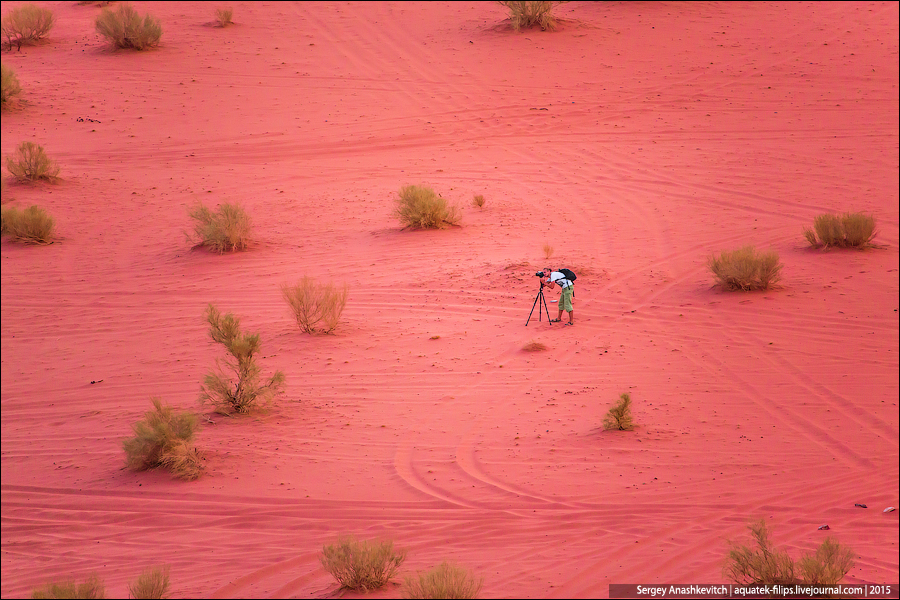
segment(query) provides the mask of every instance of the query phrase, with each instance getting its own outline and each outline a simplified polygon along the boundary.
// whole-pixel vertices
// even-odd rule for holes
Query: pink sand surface
[[[403,577],[450,559],[484,577],[483,597],[604,597],[610,583],[720,583],[729,540],[741,540],[751,519],[766,518],[778,544],[797,558],[832,534],[859,556],[847,582],[898,582],[898,511],[898,453],[898,3],[573,2],[559,7],[560,30],[513,32],[503,7],[490,2],[234,3],[234,26],[212,27],[214,3],[136,3],[163,23],[162,45],[148,52],[110,51],[92,29],[98,7],[48,1],[58,18],[47,43],[2,56],[18,73],[24,92],[2,119],[2,155],[27,139],[41,143],[62,168],[60,182],[27,187],[8,180],[4,205],[42,205],[57,219],[61,242],[42,247],[2,243],[2,597],[22,596],[49,580],[100,573],[111,596],[122,596],[141,569],[169,563],[175,597],[326,597],[339,591],[317,560],[320,549],[342,535],[390,539],[409,552]],[[247,418],[204,417],[196,441],[206,456],[207,473],[194,483],[175,480],[165,471],[125,471],[121,443],[157,396],[178,407],[197,409],[200,381],[224,352],[208,338],[204,310],[212,302],[263,338],[263,372],[285,371],[287,391],[275,409]],[[190,248],[187,208],[197,203],[241,202],[255,219],[256,242],[250,251],[219,256]],[[759,293],[726,293],[713,288],[706,257],[747,244],[778,250],[784,266],[781,288]],[[305,275],[351,287],[342,324],[334,335],[305,335],[297,328],[278,288]],[[878,248],[862,252],[810,250],[801,233],[819,213],[869,211],[879,220]],[[390,212],[399,187],[421,182],[462,207],[461,226],[433,231],[404,230]],[[549,265],[577,271],[575,328],[528,318],[539,287],[534,273]],[[604,432],[601,419],[622,392],[632,394],[637,430]],[[545,352],[522,351],[531,340],[547,345]],[[397,596],[397,584],[368,597]]]

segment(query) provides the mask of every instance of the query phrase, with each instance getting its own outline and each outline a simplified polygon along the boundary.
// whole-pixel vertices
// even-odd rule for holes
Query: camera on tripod
[[[535,272],[535,276],[542,278],[545,277],[545,272],[541,271],[540,271],[536,273]]]

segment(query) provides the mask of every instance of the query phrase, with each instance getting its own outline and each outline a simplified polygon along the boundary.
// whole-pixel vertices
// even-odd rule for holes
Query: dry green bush
[[[137,50],[143,50],[158,45],[162,32],[160,21],[148,14],[141,18],[136,9],[127,3],[122,3],[115,10],[104,7],[95,22],[95,28],[98,33],[117,48],[129,48]]]
[[[34,599],[101,599],[105,598],[105,586],[103,582],[97,574],[91,574],[84,583],[78,584],[71,580],[48,583],[44,587],[33,590],[31,597]]]
[[[245,250],[249,247],[252,228],[252,222],[249,216],[242,206],[238,204],[222,203],[216,212],[199,203],[189,210],[189,217],[195,220],[194,231],[198,246],[204,246],[217,253]]]
[[[724,570],[725,576],[734,583],[740,585],[760,584],[765,585],[792,585],[797,582],[794,562],[786,552],[776,550],[772,545],[767,525],[763,518],[750,524],[751,543],[746,545],[731,543]]]
[[[14,96],[21,93],[21,86],[15,72],[4,64],[0,66],[0,102],[5,107],[7,102]]]
[[[130,582],[128,586],[131,597],[135,599],[161,599],[168,598],[170,581],[169,570],[170,572],[170,566],[164,566],[146,569],[134,580]]]
[[[26,141],[21,143],[14,154],[6,157],[6,165],[9,172],[19,181],[32,182],[42,180],[52,181],[58,176],[60,169],[57,163],[49,158],[42,146],[35,143]]]
[[[776,251],[759,252],[752,246],[747,246],[736,250],[712,256],[708,259],[708,267],[715,276],[716,284],[727,290],[737,290],[748,291],[760,289],[767,289],[780,280],[780,273],[783,267]]]
[[[610,408],[603,420],[603,426],[605,430],[630,430],[634,428],[633,418],[631,414],[631,399],[629,393],[622,393],[619,400],[614,406]]]
[[[852,567],[854,562],[850,548],[842,545],[833,538],[827,537],[816,550],[814,554],[808,554],[802,557],[798,562],[801,578],[805,584],[817,586],[833,586],[841,582]]]
[[[806,239],[812,246],[863,248],[869,246],[876,233],[876,222],[874,216],[858,213],[847,212],[841,215],[827,214],[818,215],[815,219],[813,228],[804,228],[803,232]]]
[[[554,6],[564,2],[552,1],[510,0],[499,0],[499,4],[509,9],[512,27],[517,31],[536,25],[540,26],[541,30],[555,30],[556,22],[552,13]]]
[[[319,558],[322,565],[336,580],[342,588],[365,592],[383,587],[395,576],[406,557],[406,550],[395,550],[392,541],[358,541],[352,538],[343,538],[335,544],[324,546]]]
[[[481,208],[485,205],[485,200],[484,196],[479,194],[474,196],[472,204],[476,207]]]
[[[456,225],[461,218],[457,207],[448,205],[447,201],[428,186],[408,185],[401,188],[396,203],[395,214],[405,226],[422,229],[442,228],[446,225]]]
[[[233,14],[233,10],[230,6],[226,8],[217,8],[215,11],[215,16],[216,22],[219,27],[225,27],[229,24],[233,23],[232,18]]]
[[[413,599],[472,599],[477,598],[483,585],[483,577],[477,579],[468,569],[444,561],[442,564],[423,573],[419,573],[416,578],[406,578],[402,590],[402,598]]]
[[[546,345],[540,342],[532,340],[525,344],[522,349],[526,352],[536,352],[543,351],[547,349]]]
[[[331,283],[323,284],[316,283],[312,278],[305,276],[293,286],[286,283],[281,284],[282,295],[290,307],[301,330],[307,333],[313,333],[317,330],[327,333],[333,332],[337,326],[348,296],[348,285],[337,286]]]
[[[55,236],[55,223],[53,218],[43,209],[36,206],[31,206],[22,211],[14,207],[2,207],[2,236],[8,236],[11,240],[28,244],[48,244],[53,243]]]
[[[53,13],[48,9],[39,7],[29,3],[11,9],[0,23],[0,31],[4,40],[4,44],[9,48],[15,45],[20,49],[22,45],[29,45],[37,43],[41,39],[46,37],[53,25],[55,20]]]
[[[206,319],[210,326],[209,335],[214,342],[222,344],[230,356],[224,360],[217,360],[215,369],[207,375],[201,388],[200,402],[206,404],[211,404],[217,412],[227,415],[234,413],[243,414],[249,413],[252,408],[270,403],[283,389],[285,378],[284,372],[278,371],[264,383],[261,383],[260,368],[256,357],[261,347],[259,334],[248,334],[240,332],[240,320],[231,313],[223,314],[211,303],[206,310]],[[231,374],[226,374],[222,367],[223,364]]]
[[[767,525],[763,518],[750,524],[751,540],[750,544],[737,544],[732,541],[723,572],[734,584],[745,585],[788,585],[797,584],[834,586],[839,583],[853,566],[852,551],[832,538],[826,538],[813,554],[806,554],[796,563],[786,552],[777,550],[773,547]]]
[[[192,443],[193,437],[198,425],[198,418],[195,414],[187,412],[176,412],[173,407],[164,405],[159,398],[152,398],[153,409],[146,412],[144,418],[132,425],[134,436],[123,441],[123,447],[126,457],[126,465],[129,469],[137,471],[161,467],[168,468],[178,479],[193,480],[199,477],[202,471],[202,465],[200,457]]]

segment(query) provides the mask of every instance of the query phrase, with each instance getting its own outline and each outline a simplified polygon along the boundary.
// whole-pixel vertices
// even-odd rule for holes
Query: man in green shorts
[[[549,274],[544,283],[551,287],[558,285],[561,289],[561,294],[558,303],[559,312],[557,318],[551,322],[560,322],[564,310],[568,312],[569,321],[566,325],[570,326],[574,325],[574,313],[572,301],[574,288],[574,282],[567,279],[563,273],[546,268],[544,272]]]

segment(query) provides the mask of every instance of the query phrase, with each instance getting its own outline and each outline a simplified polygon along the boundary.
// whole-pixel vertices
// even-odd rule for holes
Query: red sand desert
[[[46,43],[2,54],[25,90],[2,118],[2,155],[31,139],[61,164],[60,182],[27,187],[7,177],[4,206],[41,205],[57,220],[60,241],[46,247],[2,243],[2,597],[20,597],[48,581],[99,573],[112,597],[123,596],[141,569],[169,564],[174,597],[332,597],[339,587],[318,562],[318,551],[342,535],[390,539],[410,552],[397,583],[367,597],[396,597],[402,578],[449,559],[484,577],[483,597],[536,598],[605,597],[610,583],[726,583],[722,568],[729,540],[742,540],[752,519],[767,519],[777,544],[797,558],[831,534],[858,556],[845,582],[898,583],[898,520],[898,467],[898,3],[574,2],[558,7],[559,31],[511,30],[506,10],[494,2],[234,3],[234,26],[212,27],[214,3],[136,3],[164,25],[161,46],[146,52],[112,51],[92,30],[98,7],[48,1],[58,20]],[[175,480],[167,471],[128,472],[121,443],[157,396],[179,408],[198,410],[199,383],[224,352],[209,339],[203,312],[209,303],[240,316],[246,329],[261,333],[263,373],[284,370],[287,390],[273,410],[242,419],[204,412],[196,443],[205,453],[206,474],[194,483]],[[241,202],[255,220],[255,244],[247,251],[218,255],[192,248],[187,209],[197,203]],[[777,250],[784,265],[781,286],[765,292],[731,293],[714,288],[706,257],[748,244]],[[342,323],[332,336],[301,333],[278,289],[306,275],[350,286]],[[819,213],[870,212],[879,220],[878,248],[860,251],[810,249],[801,233]],[[391,212],[401,185],[428,184],[463,209],[458,228],[405,230]],[[570,266],[577,274],[574,328],[529,317],[539,286],[536,270]],[[636,431],[604,432],[601,419],[623,391],[631,393]],[[543,353],[522,350],[532,340],[548,347]]]

